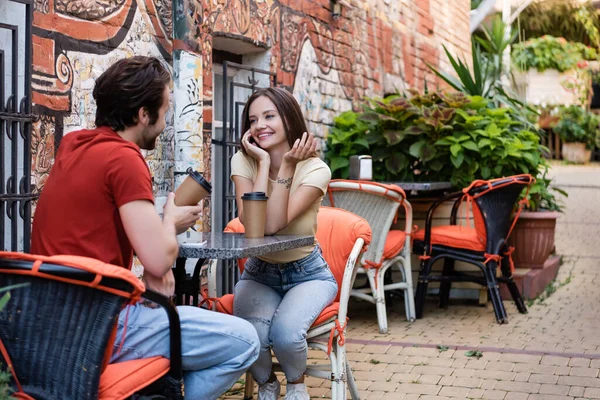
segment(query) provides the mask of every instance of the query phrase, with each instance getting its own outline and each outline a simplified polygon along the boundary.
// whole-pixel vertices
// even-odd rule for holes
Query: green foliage
[[[531,125],[517,120],[510,108],[497,108],[489,101],[479,96],[468,96],[461,92],[419,94],[413,90],[409,95],[395,95],[382,99],[370,99],[361,114],[347,112],[338,117],[328,137],[326,158],[335,178],[347,178],[347,163],[350,155],[369,154],[373,157],[373,174],[376,181],[451,181],[455,187],[464,187],[476,179],[488,179],[522,173],[531,173],[536,175],[541,162],[542,147],[537,133],[527,128]]]
[[[570,70],[578,66],[583,66],[580,62],[583,60],[594,60],[598,58],[597,51],[580,43],[569,42],[563,37],[555,37],[546,35],[539,38],[535,38],[515,45],[512,56],[514,64],[521,70],[524,71],[531,69],[536,69],[541,72],[550,69],[554,69],[563,72]]]
[[[599,32],[600,22],[600,18],[596,10],[589,2],[582,4],[577,0],[547,0],[534,2],[530,5],[520,14],[518,23],[524,39],[526,40],[543,36],[544,35],[551,35],[555,37],[563,37],[568,41],[581,43],[595,47],[600,47],[600,36]]]
[[[429,68],[443,80],[456,90],[471,96],[479,96],[492,100],[497,107],[505,106],[511,109],[514,118],[527,125],[527,119],[526,112],[534,111],[514,97],[508,88],[503,86],[504,74],[505,67],[502,62],[502,51],[515,40],[516,35],[512,32],[507,39],[503,36],[506,26],[500,19],[494,20],[490,29],[484,28],[482,37],[473,37],[472,44],[472,58],[471,62],[472,68],[469,67],[469,63],[458,58],[453,57],[444,46],[446,54],[455,73],[449,73],[438,69],[428,64]]]
[[[527,196],[528,202],[527,210],[532,211],[554,211],[563,212],[564,203],[556,197],[568,197],[567,192],[555,186],[551,185],[551,179],[547,177],[549,169],[548,163],[544,160],[540,168],[540,172],[537,177],[535,183],[531,187]]]
[[[552,128],[560,137],[565,142],[570,143],[575,142],[584,143],[588,149],[593,149],[600,140],[600,118],[595,114],[590,112],[579,106],[573,105],[558,108],[558,114],[559,120]]]

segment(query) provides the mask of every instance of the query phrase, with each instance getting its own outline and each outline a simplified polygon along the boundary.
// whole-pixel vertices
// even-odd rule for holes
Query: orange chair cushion
[[[476,229],[462,226],[449,225],[447,226],[443,226],[433,227],[431,231],[431,244],[436,245],[441,245],[449,247],[465,249],[476,251],[485,251],[485,244],[481,242]],[[414,240],[424,240],[425,230],[421,229],[416,232],[413,235]]]
[[[232,315],[233,315],[234,294],[226,294],[221,297],[220,297],[216,303],[216,311],[227,314]]]
[[[141,359],[109,364],[106,369],[101,375],[99,389],[99,400],[118,400],[127,398],[139,390],[147,386],[166,374],[170,368],[170,361],[166,358],[157,356],[156,357]]]
[[[390,259],[396,256],[400,253],[404,247],[406,238],[406,232],[399,230],[390,230],[387,236],[384,248],[383,257],[385,259]]]
[[[312,327],[318,326],[324,323],[337,316],[339,311],[340,303],[338,302],[334,302],[323,310],[312,325]],[[228,314],[233,315],[234,294],[227,294],[218,299],[216,310],[219,312]]]

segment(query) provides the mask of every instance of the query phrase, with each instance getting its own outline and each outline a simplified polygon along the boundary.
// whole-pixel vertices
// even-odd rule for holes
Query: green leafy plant
[[[510,108],[498,108],[491,102],[479,96],[469,96],[459,92],[437,92],[420,94],[415,91],[389,96],[384,99],[369,99],[362,113],[345,113],[338,117],[327,139],[326,159],[332,170],[333,177],[347,178],[347,164],[349,156],[359,154],[370,154],[373,158],[373,174],[376,181],[451,181],[455,187],[464,187],[476,179],[486,179],[522,173],[536,174],[541,160],[542,147],[538,133],[528,128],[533,124],[520,122]]]
[[[466,352],[465,351],[465,356],[470,357],[474,357],[478,359],[482,357],[483,355],[483,353],[481,351],[477,350],[470,350]]]
[[[600,22],[600,18],[594,6],[589,2],[583,4],[577,0],[546,0],[544,1],[536,1],[523,10],[519,17],[518,24],[523,36],[525,40],[542,36],[547,34],[557,37],[563,37],[569,41],[582,43],[596,47],[600,47],[600,36],[599,32]]]
[[[538,211],[554,211],[563,212],[564,205],[561,199],[568,197],[568,193],[564,190],[553,185],[550,178],[548,176],[549,164],[544,160],[540,167],[540,171],[537,176],[535,183],[531,185],[530,189],[527,195],[528,202],[526,208],[529,211],[537,212]],[[525,192],[523,192],[523,196],[525,196]]]
[[[507,26],[499,20],[495,20],[489,30],[487,28],[483,30],[483,37],[475,37],[472,41],[472,53],[471,68],[469,63],[451,55],[444,45],[444,50],[454,70],[453,74],[436,68],[428,64],[427,65],[434,73],[454,89],[471,96],[480,96],[492,102],[498,107],[504,105],[512,110],[513,118],[527,124],[527,112],[536,112],[516,98],[508,86],[503,85],[503,80],[508,81],[510,77],[503,79],[505,70],[502,60],[502,51],[516,39],[514,33],[510,34],[507,39],[501,34]],[[531,125],[528,129],[534,129]]]
[[[559,107],[557,115],[559,120],[552,128],[564,142],[571,143],[577,142],[585,144],[587,149],[593,149],[600,137],[600,117],[593,113],[588,111],[582,107],[574,105],[564,107]]]
[[[536,69],[541,72],[550,69],[554,69],[563,72],[573,69],[583,60],[597,58],[597,53],[595,49],[589,48],[580,43],[569,42],[563,37],[554,37],[549,35],[545,35],[539,38],[534,38],[524,42],[516,44],[513,49],[512,58],[514,63],[520,70],[525,71],[532,69]]]

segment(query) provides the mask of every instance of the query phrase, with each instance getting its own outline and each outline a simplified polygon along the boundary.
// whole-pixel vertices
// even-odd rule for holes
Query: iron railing
[[[9,32],[10,43],[1,42],[0,55],[0,241],[3,250],[20,251],[28,252],[30,247],[31,215],[32,202],[36,196],[32,193],[31,180],[31,140],[32,124],[35,118],[32,114],[31,93],[33,0],[8,0],[7,4],[18,3],[23,5],[23,20],[12,24],[0,22],[0,30]],[[19,30],[25,28],[25,45],[22,60],[19,52]],[[25,78],[22,87],[23,92],[20,98],[19,75]],[[7,77],[10,77],[10,88],[6,94]],[[9,66],[6,65],[9,54],[11,62]],[[20,71],[20,60],[23,70]]]

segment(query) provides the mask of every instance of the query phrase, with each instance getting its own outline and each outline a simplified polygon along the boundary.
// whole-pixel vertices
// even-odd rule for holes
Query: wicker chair
[[[347,180],[334,180],[329,183],[328,194],[324,199],[323,204],[344,209],[356,214],[367,220],[373,230],[373,238],[366,253],[362,259],[362,266],[357,273],[366,273],[370,287],[352,290],[351,295],[370,302],[376,304],[377,315],[380,333],[386,333],[388,328],[386,308],[385,291],[396,290],[404,290],[406,319],[411,322],[415,320],[414,294],[413,289],[411,267],[411,249],[412,209],[403,190],[395,185],[386,185],[373,182],[366,182]],[[393,266],[397,266],[403,277],[403,281],[388,284],[384,283],[384,276],[387,270]],[[397,217],[401,205],[405,209],[405,230],[389,230]]]
[[[347,309],[350,292],[356,273],[361,253],[371,240],[371,230],[365,220],[347,211],[322,206],[318,215],[317,241],[322,245],[323,255],[334,275],[338,284],[338,295],[332,304],[324,309],[307,332],[308,347],[326,352],[331,363],[317,365],[311,364],[306,367],[305,375],[330,380],[332,385],[331,399],[346,399],[346,383],[353,400],[359,400],[359,394],[348,359],[346,358],[345,339],[347,320]],[[234,294],[227,294],[218,299],[206,297],[206,301],[214,301],[213,306],[219,312],[233,314]],[[225,232],[244,233],[244,227],[237,218],[227,224]],[[251,375],[246,373],[245,399],[252,399],[254,388],[254,381]],[[214,295],[216,278],[215,270],[209,269],[209,294]],[[242,273],[246,261],[242,259],[237,262]],[[273,368],[279,369],[278,363]]]
[[[428,283],[432,281],[440,281],[440,307],[447,308],[451,282],[476,282],[486,287],[493,305],[497,321],[501,324],[508,321],[505,309],[499,291],[498,282],[506,284],[520,313],[526,313],[527,309],[512,276],[513,266],[511,255],[512,251],[506,243],[524,204],[524,200],[513,218],[512,216],[515,204],[521,192],[535,180],[529,175],[524,174],[487,181],[479,180],[475,181],[468,187],[459,192],[451,194],[435,202],[428,211],[425,229],[414,233],[413,252],[420,255],[421,262],[416,297],[416,307],[417,319],[422,317]],[[432,218],[437,207],[448,200],[455,200],[451,214],[450,225],[432,227]],[[475,227],[457,225],[457,212],[464,200],[467,204],[465,209],[468,214],[471,207]],[[455,271],[454,266],[455,259],[477,266],[482,271],[482,275]],[[431,273],[434,262],[444,258],[444,265],[441,275]],[[503,277],[496,278],[498,265]]]
[[[64,256],[45,257],[19,253],[0,252],[0,287],[23,285],[11,291],[11,299],[0,312],[0,360],[9,365],[13,379],[12,383],[16,398],[44,400],[56,399],[67,400],[96,399],[108,400],[127,399],[135,393],[161,394],[153,398],[183,399],[183,389],[179,318],[176,310],[165,297],[145,289],[140,280],[129,270],[84,257]],[[127,305],[138,301],[141,296],[165,308],[169,317],[171,340],[171,359],[155,357],[107,365],[113,349],[119,312]]]

